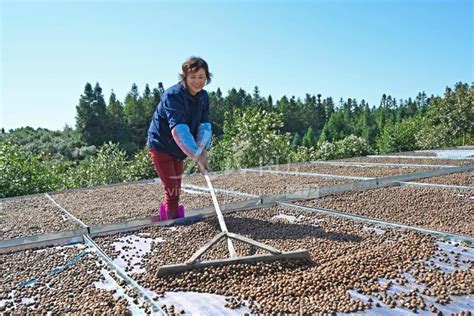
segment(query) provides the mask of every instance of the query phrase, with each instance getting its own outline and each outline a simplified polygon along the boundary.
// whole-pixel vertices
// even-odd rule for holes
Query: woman
[[[196,161],[200,170],[203,174],[207,169],[206,149],[209,147],[211,139],[211,125],[209,119],[209,98],[207,92],[203,89],[205,85],[210,83],[212,75],[209,71],[206,61],[198,57],[191,57],[182,64],[182,72],[180,76],[180,82],[166,90],[162,96],[151,121],[148,133],[148,145],[154,167],[164,187],[164,202],[160,206],[160,220],[173,219],[184,216],[184,206],[178,204],[181,186],[181,180],[183,172],[183,161],[186,157],[190,157]]]

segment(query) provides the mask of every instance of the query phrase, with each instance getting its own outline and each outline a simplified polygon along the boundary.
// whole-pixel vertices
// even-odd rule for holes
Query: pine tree
[[[315,116],[316,122],[313,124],[315,133],[318,135],[320,134],[323,128],[326,121],[326,109],[322,101],[321,100],[321,94],[318,94],[316,99]]]
[[[415,115],[418,112],[417,103],[412,100],[412,98],[409,98],[406,105],[407,109],[406,108],[406,113],[407,117],[411,117]]]
[[[154,96],[151,91],[148,84],[146,84],[143,94],[141,102],[143,103],[143,106],[145,111],[144,116],[148,119],[148,123],[150,121],[156,108],[156,105],[154,100]]]
[[[81,95],[78,106],[76,106],[77,113],[76,118],[76,127],[82,141],[89,145],[101,146],[107,139],[109,135],[109,124],[106,113],[106,106],[99,83],[97,83],[93,90],[90,83],[86,83],[83,94]]]
[[[335,106],[332,97],[329,97],[323,101],[323,108],[324,106],[326,116],[325,117],[325,125],[329,120],[330,118],[335,111]]]
[[[124,111],[127,123],[130,129],[131,141],[138,147],[144,147],[146,143],[147,133],[151,117],[148,117],[148,113],[144,105],[143,99],[139,95],[137,84],[133,83],[131,90],[127,95],[125,99],[125,104]]]
[[[302,144],[301,143],[300,137],[298,133],[295,133],[293,136],[291,143],[291,146],[295,148],[296,147]]]
[[[256,86],[255,85],[254,90],[252,97],[252,106],[260,109],[264,109],[265,107],[265,99],[260,96],[260,92],[258,86]]]
[[[308,128],[303,138],[302,139],[302,145],[308,148],[315,146],[316,142],[315,135],[314,137],[313,131],[311,127],[308,127]]]
[[[225,117],[225,113],[230,110],[226,107],[228,103],[223,101],[222,92],[219,87],[216,92],[209,92],[210,110],[210,119],[211,121],[213,134],[219,137],[223,134],[223,126]]]
[[[266,108],[267,110],[272,111],[273,109],[273,99],[271,95],[269,95],[267,99],[267,104]]]
[[[117,100],[114,92],[112,89],[109,99],[109,103],[106,110],[107,110],[108,114],[112,117],[120,119],[124,119],[124,112],[123,107],[120,101]]]
[[[153,89],[153,100],[152,104],[153,103],[155,107],[154,111],[155,110],[157,105],[158,105],[165,90],[164,91],[163,83],[159,81],[158,86]]]
[[[305,130],[303,121],[304,119],[301,114],[302,104],[301,100],[297,99],[293,96],[290,100],[284,95],[277,103],[277,108],[278,112],[282,114],[284,119],[284,125],[281,132],[288,132],[292,134],[296,132],[302,132]]]
[[[124,111],[122,103],[116,99],[116,96],[113,90],[112,90],[106,110],[108,115],[110,130],[109,135],[109,140],[115,143],[118,143],[121,148],[126,150],[128,154],[132,154],[136,147],[130,143],[130,134],[128,126],[125,119]]]
[[[91,109],[91,105],[93,101],[93,92],[92,87],[90,83],[86,83],[84,90],[84,93],[80,96],[79,103],[76,107],[77,114],[76,115],[76,128],[80,136],[81,140],[82,140],[87,144],[91,144],[89,143],[93,137],[89,128],[93,119],[93,114]]]
[[[345,121],[344,117],[344,113],[341,111],[335,111],[331,116],[329,120],[325,125],[320,136],[320,141],[328,141],[332,142],[334,141],[341,140],[346,137],[350,135],[352,131]]]

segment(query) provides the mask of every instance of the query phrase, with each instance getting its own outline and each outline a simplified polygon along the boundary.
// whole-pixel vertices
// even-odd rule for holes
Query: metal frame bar
[[[262,170],[249,168],[247,169],[242,169],[242,171],[247,172],[252,172],[257,173],[257,172],[273,174],[295,175],[298,176],[320,177],[327,178],[339,178],[344,179],[363,180],[367,180],[374,179],[373,177],[369,177],[349,176],[338,175],[326,174],[315,173],[303,172],[290,171],[272,170]]]
[[[88,229],[88,225],[85,224],[80,220],[65,209],[54,200],[48,193],[44,193],[44,195],[51,203],[57,207],[69,218],[75,221],[82,227]]]
[[[140,219],[118,223],[88,227],[88,231],[83,228],[78,230],[22,237],[6,240],[0,240],[0,253],[7,253],[20,250],[42,247],[82,242],[82,234],[88,233],[92,236],[98,236],[107,235],[120,232],[132,231],[155,225],[166,226],[198,221],[204,218],[214,216],[214,207],[209,207],[191,210],[186,218],[160,222],[155,222],[150,218]],[[474,170],[474,165],[468,166],[437,169],[427,172],[420,172],[407,175],[403,175],[393,176],[331,186],[312,188],[277,196],[264,196],[257,198],[233,203],[223,204],[221,209],[225,213],[230,213],[244,210],[261,208],[274,206],[277,201],[282,202],[289,202],[297,200],[304,200],[318,198],[332,194],[347,191],[397,185],[404,185],[403,182],[429,177],[466,171]]]
[[[47,247],[52,246],[64,245],[83,242],[83,235],[87,233],[87,229],[81,228],[76,230],[70,231],[51,233],[21,237],[5,240],[0,240],[0,254],[4,254],[17,251],[30,249]]]
[[[51,191],[47,193],[49,194],[56,194],[69,193],[80,192],[90,190],[118,187],[130,185],[144,184],[161,183],[161,180],[158,178],[154,178],[152,179],[146,179],[127,182],[123,182],[111,184],[106,184],[90,187],[85,187],[81,188],[71,189],[56,191]]]
[[[103,225],[91,226],[89,230],[91,236],[101,236],[121,232],[137,230],[143,228],[153,226],[170,226],[176,224],[181,224],[198,221],[204,218],[215,215],[215,211],[213,206],[201,208],[190,210],[185,218],[162,221],[157,221],[150,217],[135,220],[131,220],[118,223],[107,224]],[[221,208],[223,212],[254,208],[262,204],[261,201],[261,197],[247,200],[224,204],[223,204]]]
[[[283,167],[288,166],[290,167],[297,164],[304,165],[316,165],[320,164],[323,165],[352,167],[385,167],[416,168],[430,167],[433,168],[442,168],[459,167],[454,165],[437,165],[415,164],[404,164],[386,163],[364,162],[349,161],[337,160],[324,161],[320,160],[315,160],[307,162],[294,162],[283,164],[276,164],[263,166],[257,167],[259,168],[254,167],[253,169],[260,170],[265,170],[270,169],[276,167]]]
[[[410,164],[388,163],[365,162],[347,161],[311,161],[311,163],[318,164],[336,165],[345,166],[363,166],[372,167],[370,166],[377,167],[391,167],[414,168],[422,168],[426,167],[431,168],[444,168],[459,167],[455,165],[440,165],[418,164]]]
[[[153,299],[149,294],[142,290],[141,286],[124,271],[110,259],[106,253],[87,235],[84,235],[84,240],[85,244],[95,252],[109,267],[111,269],[119,275],[125,282],[141,299],[149,304],[151,310],[153,314],[167,315]]]
[[[474,158],[470,157],[447,157],[427,156],[410,156],[404,155],[406,156],[386,155],[368,155],[365,157],[374,158],[392,158],[411,159],[423,159],[442,160],[474,160]]]
[[[237,191],[228,190],[216,188],[214,188],[217,193],[222,193],[230,195],[242,196],[250,198],[254,198],[259,197],[258,195],[250,194]],[[192,189],[201,191],[205,191],[206,193],[210,193],[209,188],[204,187],[196,185],[183,183],[185,184],[182,184],[182,188],[188,189]]]
[[[443,184],[427,183],[411,182],[397,181],[398,184],[402,186],[410,186],[423,187],[442,188],[452,189],[469,190],[474,190],[474,187],[468,186],[449,185]]]
[[[280,201],[288,202],[298,200],[305,200],[323,197],[332,194],[355,190],[368,189],[387,186],[400,185],[398,182],[408,180],[413,180],[430,177],[466,171],[470,170],[474,170],[474,165],[470,166],[465,166],[461,167],[437,169],[426,172],[419,172],[408,174],[391,176],[385,177],[346,183],[330,186],[326,186],[311,188],[285,194],[273,196],[262,196],[262,204]]]
[[[119,232],[123,232],[132,231],[151,226],[168,226],[176,224],[182,224],[190,222],[195,222],[214,215],[214,207],[208,207],[192,210],[188,213],[191,215],[185,218],[165,221],[153,221],[152,217],[110,224],[95,226],[89,226],[70,231],[49,233],[20,237],[4,240],[0,240],[0,254],[8,253],[22,250],[45,247],[83,242],[83,235],[87,234],[94,237],[108,235]],[[260,198],[254,198],[256,199],[241,201],[222,205],[223,212],[227,213],[247,209],[252,209],[260,207],[262,203]]]
[[[360,222],[368,223],[377,225],[385,227],[406,229],[415,231],[425,233],[446,239],[459,242],[460,241],[466,242],[470,244],[474,244],[474,237],[458,234],[451,233],[412,226],[386,221],[374,219],[367,217],[359,215],[355,215],[348,213],[323,208],[315,207],[311,207],[292,204],[287,203],[283,202],[276,202],[277,205],[288,208],[299,210],[312,212],[319,213],[332,216],[341,217]]]

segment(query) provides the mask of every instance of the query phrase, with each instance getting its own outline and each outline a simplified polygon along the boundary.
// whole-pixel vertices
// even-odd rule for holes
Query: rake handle
[[[209,176],[206,171],[205,173],[204,171],[204,176],[205,178],[210,191],[213,202],[218,219],[220,226],[222,232],[226,233],[228,232],[224,219],[223,215],[218,202],[217,199],[215,191]],[[232,258],[237,256],[234,247],[230,238],[227,238],[227,243],[230,255],[231,259]]]

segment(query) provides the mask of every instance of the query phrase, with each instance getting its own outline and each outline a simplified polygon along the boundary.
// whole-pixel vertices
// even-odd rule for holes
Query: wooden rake
[[[160,266],[156,275],[161,276],[178,273],[189,270],[211,266],[213,266],[242,263],[249,263],[285,259],[300,259],[305,258],[310,259],[309,251],[300,249],[293,251],[284,252],[273,247],[243,236],[229,232],[226,226],[223,215],[219,206],[213,185],[208,174],[203,173],[210,191],[221,230],[222,231],[213,238],[192,255],[190,259],[181,264],[175,264]],[[226,239],[230,257],[223,259],[200,261],[198,259],[215,244],[224,237]],[[240,241],[269,252],[268,254],[244,256],[237,256],[232,240]]]

